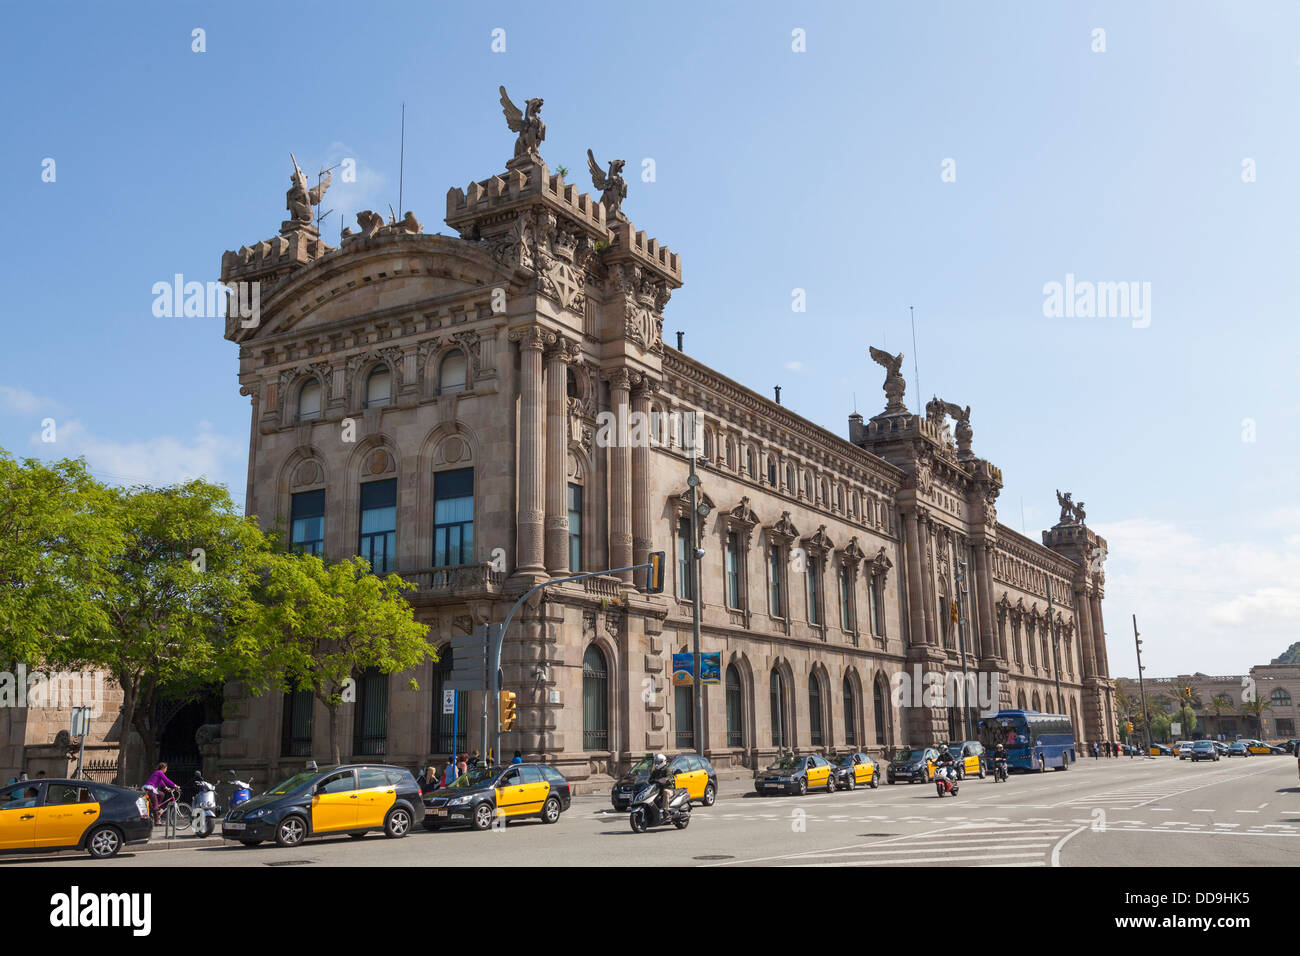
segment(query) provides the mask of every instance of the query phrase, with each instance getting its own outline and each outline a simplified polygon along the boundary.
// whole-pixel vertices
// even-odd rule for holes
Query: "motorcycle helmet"
[[[665,755],[658,753],[654,757],[653,764],[656,769],[664,767],[667,762]]]

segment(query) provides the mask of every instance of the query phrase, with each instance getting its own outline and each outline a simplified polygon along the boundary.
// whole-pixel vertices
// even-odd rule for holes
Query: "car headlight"
[[[246,820],[251,820],[258,819],[264,816],[270,811],[266,809],[256,809],[247,812],[242,816]]]
[[[453,798],[448,801],[447,806],[457,806],[465,804],[470,798],[467,794],[462,796],[458,796]]]

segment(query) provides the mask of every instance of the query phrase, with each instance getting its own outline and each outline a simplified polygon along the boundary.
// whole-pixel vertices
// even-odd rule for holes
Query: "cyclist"
[[[165,772],[169,766],[166,762],[160,762],[143,787],[150,801],[153,820],[156,824],[161,822],[160,807],[162,792],[166,789],[179,789],[176,784],[169,779]]]

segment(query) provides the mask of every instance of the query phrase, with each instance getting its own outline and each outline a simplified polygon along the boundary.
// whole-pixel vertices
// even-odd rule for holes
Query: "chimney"
[[[677,349],[679,352],[683,351],[683,342],[684,332],[680,331],[676,331],[677,343]]]
[[[774,386],[775,396],[775,400],[776,404],[781,405],[781,399],[780,395],[781,391],[781,386]]]
[[[856,445],[861,445],[864,435],[864,428],[862,415],[854,411],[849,417],[849,441]]]

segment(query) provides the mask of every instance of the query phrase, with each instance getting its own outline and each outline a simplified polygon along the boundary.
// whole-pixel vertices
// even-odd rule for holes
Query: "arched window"
[[[583,660],[583,737],[584,749],[588,751],[607,751],[609,747],[608,719],[609,683],[608,668],[603,654],[597,645],[593,644],[586,649]]]
[[[465,354],[459,350],[453,350],[446,355],[441,362],[439,374],[439,393],[445,393],[463,391],[467,383],[467,364]]]
[[[743,692],[739,673],[735,665],[731,664],[727,666],[725,685],[727,728],[727,746],[734,748],[744,747]]]
[[[883,674],[881,673],[873,683],[873,708],[875,724],[875,739],[877,745],[886,745],[888,741],[888,713],[886,709],[887,693],[888,693]]]
[[[769,485],[775,488],[778,482],[778,473],[777,464],[775,458],[769,456],[767,465],[768,475],[768,481]]]
[[[1271,695],[1271,702],[1274,707],[1290,707],[1292,703],[1292,699],[1290,694],[1285,690],[1280,688],[1273,691]]]
[[[1022,691],[1018,692],[1018,698],[1017,709],[1026,710],[1030,708],[1028,708],[1024,692]]]
[[[321,386],[319,380],[314,377],[303,384],[298,395],[297,414],[298,420],[309,420],[319,417],[321,409]]]
[[[391,393],[391,372],[387,365],[376,365],[367,378],[365,407],[369,408],[386,406],[390,403]]]
[[[444,712],[443,700],[446,683],[450,678],[453,667],[453,652],[450,645],[446,645],[438,650],[438,661],[434,664],[432,678],[433,713],[431,737],[431,753],[439,755],[448,755],[468,751],[468,724],[471,718],[468,703],[468,691],[455,691],[455,724],[456,736],[453,742],[453,714]]]
[[[753,479],[757,477],[755,470],[755,459],[753,451],[750,449],[746,449],[746,471],[749,477]]]
[[[388,676],[374,668],[369,668],[355,677],[356,697],[354,715],[354,732],[353,755],[381,755],[387,753],[388,680]]]
[[[1032,698],[1032,709],[1036,711],[1041,711],[1042,709],[1039,694],[1035,691]]]
[[[820,681],[816,674],[811,674],[809,680],[809,696],[811,745],[815,747],[824,746],[822,698]]]
[[[848,746],[857,747],[856,720],[856,702],[853,684],[850,678],[846,676],[843,681],[843,694],[845,737],[845,742]]]
[[[779,670],[773,669],[770,675],[770,720],[772,732],[772,742],[775,747],[788,747],[788,706],[783,678]]]

